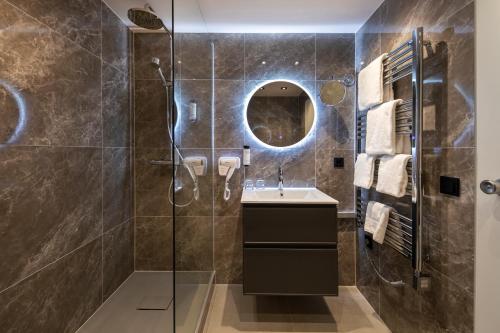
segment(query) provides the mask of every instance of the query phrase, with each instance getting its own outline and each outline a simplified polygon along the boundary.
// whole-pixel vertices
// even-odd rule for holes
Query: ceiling
[[[357,31],[384,0],[174,0],[175,32],[269,33],[352,33]],[[131,28],[136,28],[127,18],[127,9],[134,7],[143,7],[147,1],[136,0],[104,0]],[[167,26],[171,25],[172,19],[171,0],[147,0],[163,20]]]

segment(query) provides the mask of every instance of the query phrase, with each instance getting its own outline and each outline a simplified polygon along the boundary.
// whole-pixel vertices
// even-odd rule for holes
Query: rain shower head
[[[163,28],[167,33],[171,37],[172,37],[171,33],[166,27],[161,19],[153,10],[148,4],[143,8],[132,8],[128,10],[128,18],[136,25],[143,28],[150,30],[158,30]]]

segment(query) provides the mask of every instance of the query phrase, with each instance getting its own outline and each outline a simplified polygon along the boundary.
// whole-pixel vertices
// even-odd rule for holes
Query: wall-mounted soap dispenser
[[[219,175],[226,177],[225,183],[224,196],[224,200],[227,201],[229,200],[231,195],[231,191],[229,188],[229,182],[235,171],[240,168],[241,163],[239,157],[220,157],[218,161],[218,167]]]

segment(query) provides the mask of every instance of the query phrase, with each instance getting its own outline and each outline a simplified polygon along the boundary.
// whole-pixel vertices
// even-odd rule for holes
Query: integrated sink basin
[[[264,189],[253,189],[255,190],[247,189],[243,190],[241,201],[242,204],[316,204],[320,205],[324,204],[329,205],[337,205],[338,201],[315,188],[285,188],[281,191],[277,188],[266,188]]]

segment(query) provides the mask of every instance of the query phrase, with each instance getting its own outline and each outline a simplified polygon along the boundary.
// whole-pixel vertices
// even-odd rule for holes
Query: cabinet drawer
[[[336,220],[337,210],[335,205],[266,205],[262,206],[256,205],[245,205],[243,208],[243,227],[244,243],[259,243],[337,243],[337,225]]]
[[[334,249],[300,249],[278,248],[244,248],[244,255],[243,290],[245,294],[293,295],[338,295],[338,252]]]

